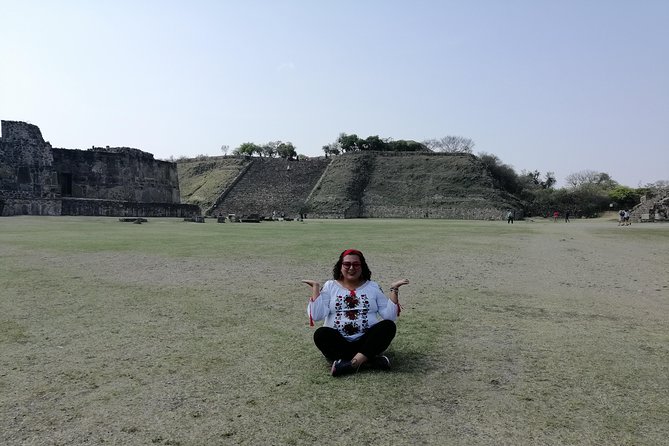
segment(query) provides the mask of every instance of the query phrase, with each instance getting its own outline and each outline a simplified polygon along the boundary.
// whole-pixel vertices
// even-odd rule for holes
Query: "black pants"
[[[396,333],[396,326],[394,322],[389,320],[383,320],[373,326],[359,338],[353,341],[347,341],[338,330],[328,327],[320,327],[314,333],[314,341],[317,347],[323,354],[327,358],[331,361],[339,359],[350,360],[358,353],[362,353],[368,358],[372,358],[380,354],[387,349]]]

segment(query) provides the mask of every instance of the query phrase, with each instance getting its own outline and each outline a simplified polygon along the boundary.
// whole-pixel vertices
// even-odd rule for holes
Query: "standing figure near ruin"
[[[623,219],[625,227],[631,225],[630,218],[630,214],[628,210],[624,210]]]
[[[314,321],[324,320],[324,324],[314,332],[314,341],[317,347],[328,360],[332,362],[330,371],[333,377],[357,372],[363,364],[385,370],[390,369],[390,359],[382,353],[388,348],[396,333],[395,322],[400,313],[399,296],[399,288],[409,283],[407,279],[397,280],[391,284],[389,297],[385,295],[379,285],[371,279],[371,272],[362,253],[354,249],[348,249],[341,253],[333,268],[333,279],[327,281],[321,289],[320,283],[313,280],[301,280],[311,288],[311,296],[306,309],[312,326]]]

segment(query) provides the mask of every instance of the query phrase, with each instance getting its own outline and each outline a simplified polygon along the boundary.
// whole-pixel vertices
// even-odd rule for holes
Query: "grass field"
[[[122,223],[113,218],[0,217],[0,445],[149,444],[168,445],[437,444],[470,445],[669,445],[669,225],[635,225],[623,228],[606,219],[557,223],[543,221],[507,223],[433,220],[342,220],[245,224],[187,223],[174,219],[152,219],[141,225]],[[387,353],[394,363],[391,372],[370,371],[335,379],[313,345],[305,309],[309,289],[299,279],[327,280],[339,252],[352,246],[364,251],[376,280],[386,289],[392,280],[407,277],[412,283],[402,288],[403,311],[398,324],[398,335]]]

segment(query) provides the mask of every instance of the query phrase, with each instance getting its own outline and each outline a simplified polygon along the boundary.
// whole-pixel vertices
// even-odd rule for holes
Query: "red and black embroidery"
[[[347,295],[337,294],[334,305],[335,309],[334,327],[340,331],[345,336],[352,336],[368,330],[370,324],[368,315],[370,306],[370,301],[367,294],[357,295],[355,290],[347,290]]]
[[[359,301],[357,297],[353,294],[348,296],[347,295],[345,299],[344,300],[346,307],[350,309],[354,308],[358,305]]]
[[[345,334],[350,336],[355,334],[359,332],[361,330],[354,323],[350,322],[348,323],[347,323],[343,326],[343,330]]]

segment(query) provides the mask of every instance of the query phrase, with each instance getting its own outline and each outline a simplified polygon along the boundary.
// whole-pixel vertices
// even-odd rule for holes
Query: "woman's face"
[[[345,256],[342,261],[342,265],[341,270],[343,279],[350,281],[356,281],[360,279],[361,273],[361,263],[360,259],[357,255],[351,254]]]

